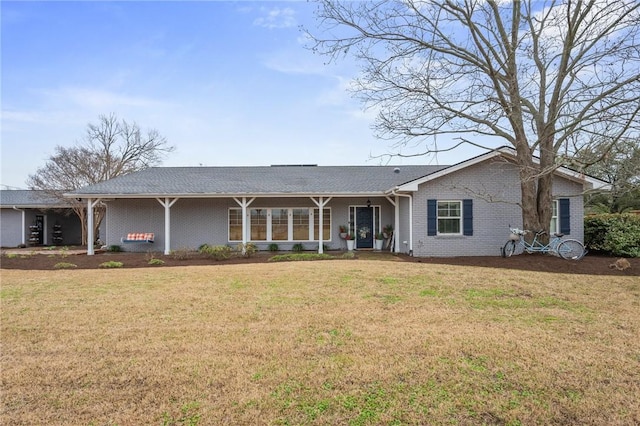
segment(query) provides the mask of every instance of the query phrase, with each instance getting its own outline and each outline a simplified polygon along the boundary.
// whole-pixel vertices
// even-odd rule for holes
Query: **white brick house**
[[[391,249],[417,256],[455,256],[498,255],[508,233],[508,225],[521,226],[520,185],[512,149],[502,148],[451,166],[328,166],[214,167],[156,167],[109,180],[74,191],[66,196],[84,199],[89,207],[102,200],[107,206],[105,243],[118,246],[129,233],[154,233],[153,247],[166,253],[179,248],[196,248],[202,244],[220,245],[253,242],[262,250],[275,243],[281,250],[288,250],[295,244],[303,244],[308,250],[344,249],[344,242],[339,236],[339,227],[345,224],[356,237],[356,248],[373,248],[373,236],[389,224],[395,229]],[[606,187],[606,183],[560,167],[554,175],[553,228],[581,241],[583,237],[583,192],[588,190]],[[121,245],[125,250],[145,251],[150,249],[149,242]],[[91,246],[87,253],[94,254]]]

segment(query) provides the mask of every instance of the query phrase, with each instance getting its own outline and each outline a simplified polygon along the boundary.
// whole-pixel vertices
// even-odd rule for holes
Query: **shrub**
[[[77,265],[73,264],[74,263],[63,262],[59,262],[55,264],[53,268],[56,269],[70,269],[77,268]]]
[[[216,260],[223,260],[228,259],[232,256],[232,251],[231,247],[225,245],[213,246],[206,244],[204,244],[199,247],[199,253]]]
[[[356,257],[355,253],[353,252],[345,252],[342,256],[343,259],[355,259]]]
[[[15,253],[9,253],[5,256],[10,259],[18,258],[19,256],[19,254]]]
[[[292,253],[288,254],[276,255],[268,259],[272,262],[293,261],[302,261],[323,260],[334,259],[334,257],[330,255],[326,254],[312,253]]]
[[[258,247],[253,243],[250,242],[245,244],[239,243],[236,247],[236,251],[241,255],[248,258],[252,257],[258,250]]]
[[[584,222],[585,240],[585,244],[589,249],[594,250],[603,251],[615,256],[634,257],[640,257],[640,216],[632,214],[599,214],[601,215],[586,216]]]
[[[104,262],[99,265],[99,268],[107,269],[108,268],[120,268],[124,266],[125,265],[121,262],[117,261],[107,261],[109,262]]]
[[[65,258],[68,256],[69,256],[69,247],[65,246],[64,246],[60,248],[60,257]]]
[[[268,250],[271,252],[275,252],[279,250],[279,248],[278,244],[274,243],[272,243],[268,245]]]
[[[148,262],[149,265],[162,265],[166,263],[161,259],[155,258],[150,258]]]
[[[122,251],[121,246],[117,245],[109,245],[106,250],[106,251],[111,252],[120,252]]]
[[[292,251],[295,252],[300,252],[304,251],[304,247],[302,243],[297,243],[292,246]]]
[[[180,249],[172,250],[169,254],[176,260],[184,260],[190,258],[194,252],[190,249],[186,248],[178,248]]]

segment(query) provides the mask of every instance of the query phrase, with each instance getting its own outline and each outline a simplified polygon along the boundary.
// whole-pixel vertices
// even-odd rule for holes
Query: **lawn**
[[[327,262],[268,263],[117,270],[1,271],[2,403],[0,423],[16,425],[54,424],[103,425],[317,424],[552,425],[640,424],[640,279],[636,276],[589,276],[445,265],[359,260],[336,260]]]

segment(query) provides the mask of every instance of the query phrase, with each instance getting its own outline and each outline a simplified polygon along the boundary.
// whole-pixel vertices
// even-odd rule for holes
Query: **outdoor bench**
[[[124,236],[121,240],[122,243],[154,243],[154,233],[128,233],[125,239]]]

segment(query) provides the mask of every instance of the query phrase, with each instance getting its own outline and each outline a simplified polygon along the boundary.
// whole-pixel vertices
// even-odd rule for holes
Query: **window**
[[[272,231],[271,235],[271,239],[275,241],[284,241],[288,240],[288,209],[271,209],[271,227]]]
[[[229,241],[242,241],[242,209],[229,209]]]
[[[293,225],[293,240],[309,240],[309,209],[293,209],[292,217]]]
[[[552,203],[552,216],[550,226],[550,233],[555,233],[559,232],[558,208],[558,200],[554,200]]]
[[[318,240],[318,209],[308,208],[256,208],[247,210],[249,214],[248,225],[249,241],[305,241]],[[229,213],[228,227],[229,231],[229,241],[242,241],[242,209],[230,208]],[[330,208],[323,208],[323,241],[331,241],[331,212]]]
[[[461,234],[462,209],[462,205],[461,201],[437,201],[437,228],[438,234]]]
[[[251,241],[267,241],[267,209],[251,209],[250,213]]]
[[[331,238],[331,213],[330,209],[323,208],[323,241],[329,241]],[[319,209],[316,208],[313,215],[314,219],[314,230],[313,241],[319,241]]]

